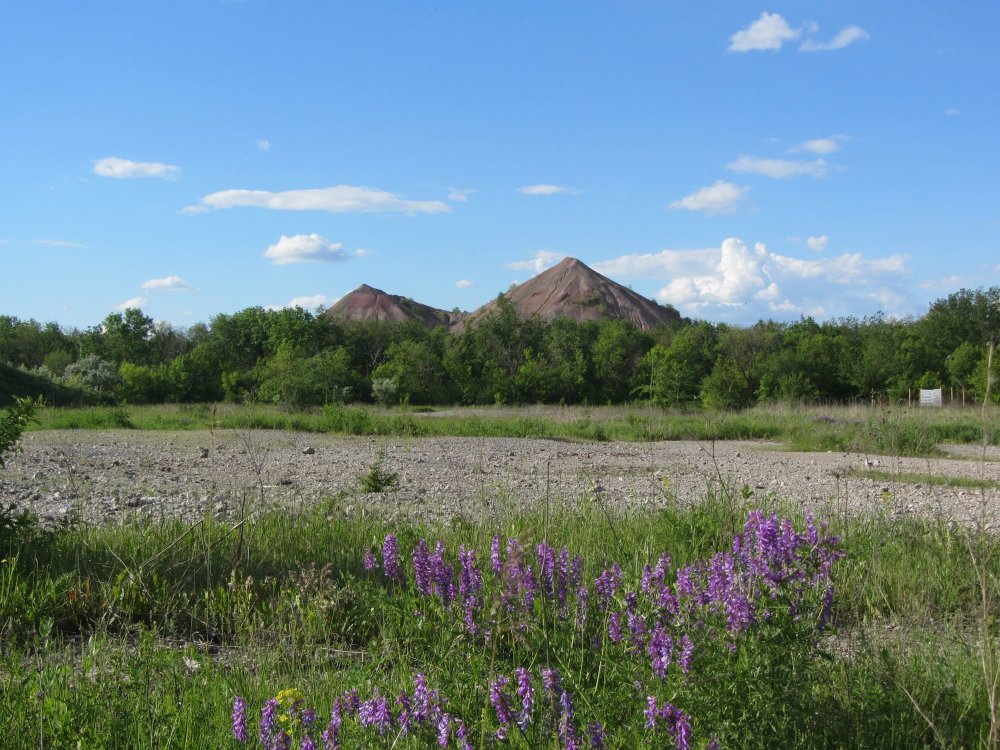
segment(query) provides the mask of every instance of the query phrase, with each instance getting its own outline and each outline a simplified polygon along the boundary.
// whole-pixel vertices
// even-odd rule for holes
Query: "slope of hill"
[[[349,319],[397,322],[419,321],[429,326],[452,326],[463,313],[451,312],[431,307],[402,296],[389,294],[381,290],[363,284],[339,300],[327,310],[326,314]]]
[[[514,306],[520,317],[536,315],[547,321],[559,318],[570,318],[578,322],[604,318],[628,320],[641,329],[650,330],[661,324],[670,325],[680,320],[680,314],[671,307],[662,306],[596,272],[575,258],[566,258],[555,266],[537,275],[523,284],[516,286],[504,295]],[[495,299],[459,321],[452,329],[462,330],[498,307]]]

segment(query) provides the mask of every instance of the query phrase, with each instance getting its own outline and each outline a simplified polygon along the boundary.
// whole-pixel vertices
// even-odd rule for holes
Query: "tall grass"
[[[417,593],[411,571],[400,582],[365,567],[365,549],[378,555],[388,533],[397,539],[405,567],[421,539],[441,541],[457,571],[459,546],[475,550],[487,581],[492,538],[513,539],[530,554],[543,541],[585,559],[583,580],[591,582],[615,561],[621,565],[624,586],[614,607],[624,607],[623,591],[636,590],[644,568],[668,551],[673,571],[731,549],[751,507],[745,499],[713,494],[696,507],[672,506],[638,515],[617,513],[586,497],[567,504],[553,500],[535,511],[499,512],[486,521],[429,527],[343,511],[349,499],[335,499],[301,516],[271,511],[229,525],[206,517],[202,522],[43,529],[35,524],[3,525],[0,542],[0,731],[4,747],[226,747],[232,745],[228,717],[234,695],[245,696],[256,717],[263,702],[285,688],[297,688],[326,716],[333,698],[354,687],[365,698],[376,688],[392,697],[412,689],[414,675],[423,673],[476,732],[473,746],[564,746],[557,732],[546,736],[541,724],[500,744],[488,695],[490,682],[523,666],[537,677],[542,666],[558,667],[576,702],[577,718],[602,718],[612,747],[663,747],[675,738],[644,727],[642,700],[651,694],[690,713],[697,748],[718,737],[726,747],[974,747],[985,742],[989,711],[977,668],[981,648],[976,624],[981,605],[969,532],[943,522],[871,518],[833,518],[829,532],[841,535],[846,556],[835,564],[832,622],[816,633],[811,617],[764,620],[733,640],[736,649],[699,639],[690,678],[673,668],[664,683],[649,673],[648,657],[607,641],[607,613],[590,600],[590,625],[580,631],[542,596],[524,627],[484,605],[481,626],[496,618],[491,637],[466,633],[458,612]],[[386,747],[394,741],[354,727],[354,747]],[[790,509],[775,504],[763,510],[793,517],[801,531],[805,521]],[[395,741],[397,747],[426,747],[430,742],[415,735]],[[1000,557],[987,556],[987,576],[1000,577]],[[995,536],[976,540],[996,549]]]

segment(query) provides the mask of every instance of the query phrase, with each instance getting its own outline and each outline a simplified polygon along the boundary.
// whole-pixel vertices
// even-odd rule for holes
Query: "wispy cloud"
[[[825,42],[818,41],[814,39],[807,39],[800,45],[799,50],[805,52],[833,51],[841,49],[859,41],[868,41],[870,38],[870,34],[862,28],[857,26],[852,25],[844,28],[834,36],[832,40]]]
[[[806,151],[817,154],[829,154],[834,153],[840,150],[843,143],[848,140],[846,135],[835,135],[832,136],[807,140],[789,149],[791,153]]]
[[[468,202],[469,197],[477,193],[478,191],[474,189],[466,189],[450,188],[447,196],[449,200],[456,202]]]
[[[676,210],[701,211],[710,215],[734,212],[740,203],[749,191],[750,187],[740,187],[727,181],[719,180],[712,184],[669,204],[669,208]]]
[[[746,28],[734,33],[730,38],[729,52],[768,51],[779,51],[784,43],[799,38],[803,30],[792,28],[780,14],[763,12],[760,17]]]
[[[124,311],[131,308],[141,308],[147,304],[147,298],[140,296],[139,296],[128,299],[115,307],[120,311]]]
[[[531,271],[536,274],[548,269],[553,266],[566,257],[566,254],[547,250],[539,250],[533,259],[524,261],[517,261],[506,264],[506,268],[513,270],[524,270]]]
[[[461,289],[475,288],[478,284],[474,281],[466,279],[460,279],[455,282],[455,287]]]
[[[93,172],[100,176],[122,179],[131,178],[159,177],[166,179],[175,179],[180,173],[180,166],[156,162],[139,162],[117,157],[106,157],[93,162]]]
[[[48,239],[40,239],[32,241],[32,244],[42,246],[61,248],[76,249],[84,250],[89,249],[90,246],[80,243],[62,240]]]
[[[181,277],[176,275],[171,275],[166,277],[150,279],[144,282],[140,287],[145,290],[150,290],[174,292],[189,291],[192,289],[191,285]]]
[[[944,115],[951,117],[958,117],[962,115],[962,111],[957,108],[949,107],[944,110]]]
[[[959,289],[966,285],[966,280],[959,276],[955,275],[951,275],[940,279],[926,280],[920,283],[920,287],[923,289],[936,292],[947,292]]]
[[[282,235],[276,243],[268,247],[262,255],[277,265],[283,265],[301,263],[345,261],[351,257],[347,252],[342,249],[342,244],[331,242],[321,235],[313,233],[308,235],[303,234],[288,236]]]
[[[572,193],[577,192],[570,188],[551,184],[536,184],[526,186],[518,187],[516,191],[524,195],[535,196],[551,196],[551,195]]]
[[[190,206],[182,209],[182,213],[199,213],[202,209],[225,209],[237,207],[254,207],[275,210],[298,211],[324,211],[334,213],[401,213],[406,214],[429,213],[448,213],[451,209],[446,203],[439,201],[420,201],[405,199],[393,193],[370,188],[346,185],[339,185],[334,187],[273,192],[269,191],[236,189],[215,192],[204,196],[198,206]]]
[[[268,139],[263,138],[256,140],[256,146],[261,152],[266,152],[270,150],[272,146],[271,142]]]
[[[822,159],[807,161],[762,158],[753,156],[741,155],[738,159],[726,165],[727,169],[739,173],[757,174],[777,179],[786,179],[797,176],[804,175],[815,177],[823,177],[827,171],[827,163]]]

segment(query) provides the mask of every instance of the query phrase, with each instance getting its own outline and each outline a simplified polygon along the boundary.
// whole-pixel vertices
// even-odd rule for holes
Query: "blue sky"
[[[0,313],[86,328],[129,304],[182,327],[254,305],[328,305],[363,282],[441,308],[471,310],[568,255],[692,317],[740,323],[875,314],[920,315],[930,302],[960,288],[1000,285],[1000,96],[997,84],[1000,2],[737,2],[304,2],[180,0],[174,2],[8,3],[0,29]]]

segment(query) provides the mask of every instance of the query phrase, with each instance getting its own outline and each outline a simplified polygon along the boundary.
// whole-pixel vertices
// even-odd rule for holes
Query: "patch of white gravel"
[[[851,476],[851,471],[871,469],[891,474],[910,473],[1000,481],[1000,454],[992,448],[984,461],[981,448],[946,447],[955,457],[932,459],[903,458],[837,453],[793,453],[767,442],[574,443],[554,440],[491,438],[353,438],[279,431],[119,431],[40,431],[25,434],[21,453],[13,455],[0,475],[0,498],[52,521],[75,515],[86,523],[111,523],[134,518],[195,520],[208,514],[228,520],[263,507],[304,507],[336,496],[338,507],[349,513],[368,511],[429,521],[446,520],[459,516],[476,519],[502,508],[547,502],[571,504],[589,496],[617,510],[660,506],[673,501],[693,505],[721,487],[740,496],[779,498],[824,513],[888,513],[894,516],[937,516],[972,524],[985,506],[989,525],[997,526],[1000,491],[958,488]],[[398,488],[393,492],[364,494],[358,490],[359,479],[384,450],[383,470],[398,473]]]

